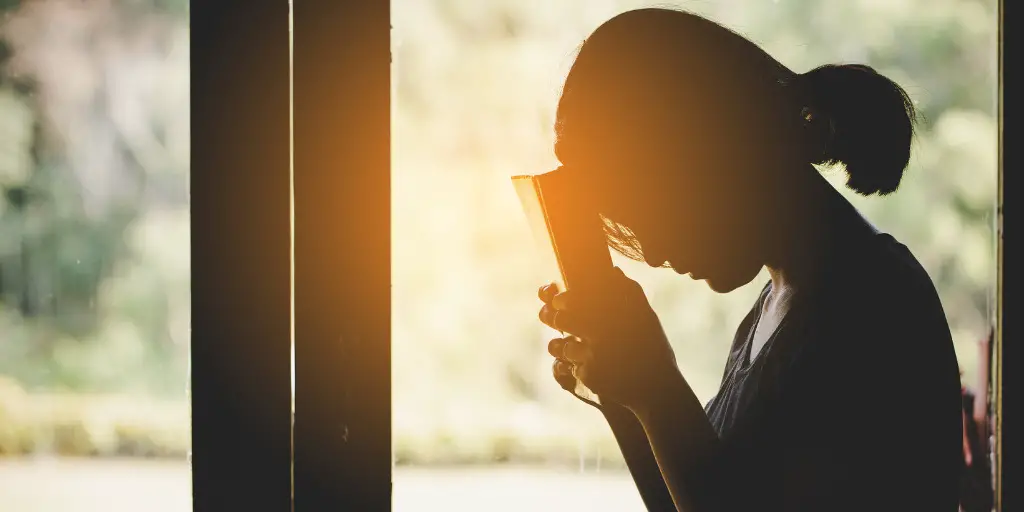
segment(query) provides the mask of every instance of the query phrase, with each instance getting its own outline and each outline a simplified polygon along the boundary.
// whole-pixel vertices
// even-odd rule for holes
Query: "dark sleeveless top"
[[[958,486],[963,464],[961,395],[958,366],[946,318],[930,278],[908,249],[889,235],[881,234],[872,238],[872,246],[837,261],[833,270],[826,270],[819,286],[798,295],[780,325],[753,360],[748,362],[752,335],[770,287],[770,282],[737,330],[719,391],[705,409],[721,440],[721,455],[708,475],[715,486],[697,493],[715,497],[722,511],[822,511],[895,512],[918,511],[957,512]]]

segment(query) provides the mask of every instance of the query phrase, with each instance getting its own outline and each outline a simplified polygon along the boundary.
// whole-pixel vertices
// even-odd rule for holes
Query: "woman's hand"
[[[573,390],[576,378],[603,399],[613,401],[633,410],[644,407],[678,376],[674,354],[657,317],[639,284],[625,276],[617,267],[608,282],[592,293],[582,293],[576,289],[560,293],[554,284],[540,288],[539,297],[544,303],[539,315],[542,322],[555,329],[572,335],[551,340],[547,349],[556,359],[553,370],[556,379],[563,388]]]

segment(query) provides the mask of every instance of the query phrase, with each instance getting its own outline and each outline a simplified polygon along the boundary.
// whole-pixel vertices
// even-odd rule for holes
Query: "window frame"
[[[381,0],[347,3],[334,0],[305,0],[292,11],[290,3],[268,0],[221,0],[191,5],[191,186],[192,320],[191,374],[193,511],[242,510],[343,510],[360,503],[359,510],[391,509],[390,268],[390,4]],[[299,36],[291,40],[291,25]]]
[[[278,511],[291,509],[291,387],[290,250],[288,26],[288,3],[269,0],[218,0],[214,2],[193,2],[190,7],[191,153],[190,182],[192,315],[191,319],[190,376],[192,496],[194,512],[222,512],[227,510]]]
[[[392,501],[391,358],[391,294],[390,1],[341,2],[337,0],[301,0],[293,5],[294,254],[295,362],[294,488],[295,510],[390,510]]]
[[[383,0],[303,0],[290,15],[291,2],[264,0],[221,0],[191,4],[191,189],[192,319],[191,376],[193,511],[237,510],[341,510],[358,503],[366,510],[390,510],[392,489],[390,343],[391,328],[390,223],[390,3]],[[996,319],[993,382],[996,508],[1002,510],[1002,456],[1004,297],[1004,185],[1003,98],[1005,15],[999,0],[999,138]],[[287,21],[295,26],[294,54]]]
[[[997,254],[995,334],[992,367],[990,379],[993,391],[990,406],[993,416],[993,458],[995,510],[999,512],[1003,510],[1003,399],[1003,342],[1005,327],[1004,302],[1005,293],[1004,270],[1004,197],[1006,190],[1004,178],[1005,157],[1004,126],[1005,117],[1004,112],[1005,44],[1005,19],[1004,0],[998,1],[997,55],[997,114],[998,134],[997,149],[998,153],[997,176],[996,250]]]

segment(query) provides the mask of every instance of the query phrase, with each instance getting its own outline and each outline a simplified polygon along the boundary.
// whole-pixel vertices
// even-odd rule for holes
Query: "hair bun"
[[[897,189],[909,162],[916,115],[912,101],[901,87],[869,66],[853,64],[839,65],[832,64],[819,67],[797,76],[795,80],[805,104],[803,113],[807,120],[828,131],[822,135],[822,155],[811,163],[826,164],[842,164],[848,175],[847,186],[863,195],[888,194]]]

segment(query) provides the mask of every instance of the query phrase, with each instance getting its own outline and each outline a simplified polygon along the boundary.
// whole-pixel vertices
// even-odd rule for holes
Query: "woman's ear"
[[[800,112],[802,131],[802,141],[806,156],[811,163],[820,164],[828,161],[829,146],[834,134],[834,127],[831,121],[819,111],[806,105]]]

